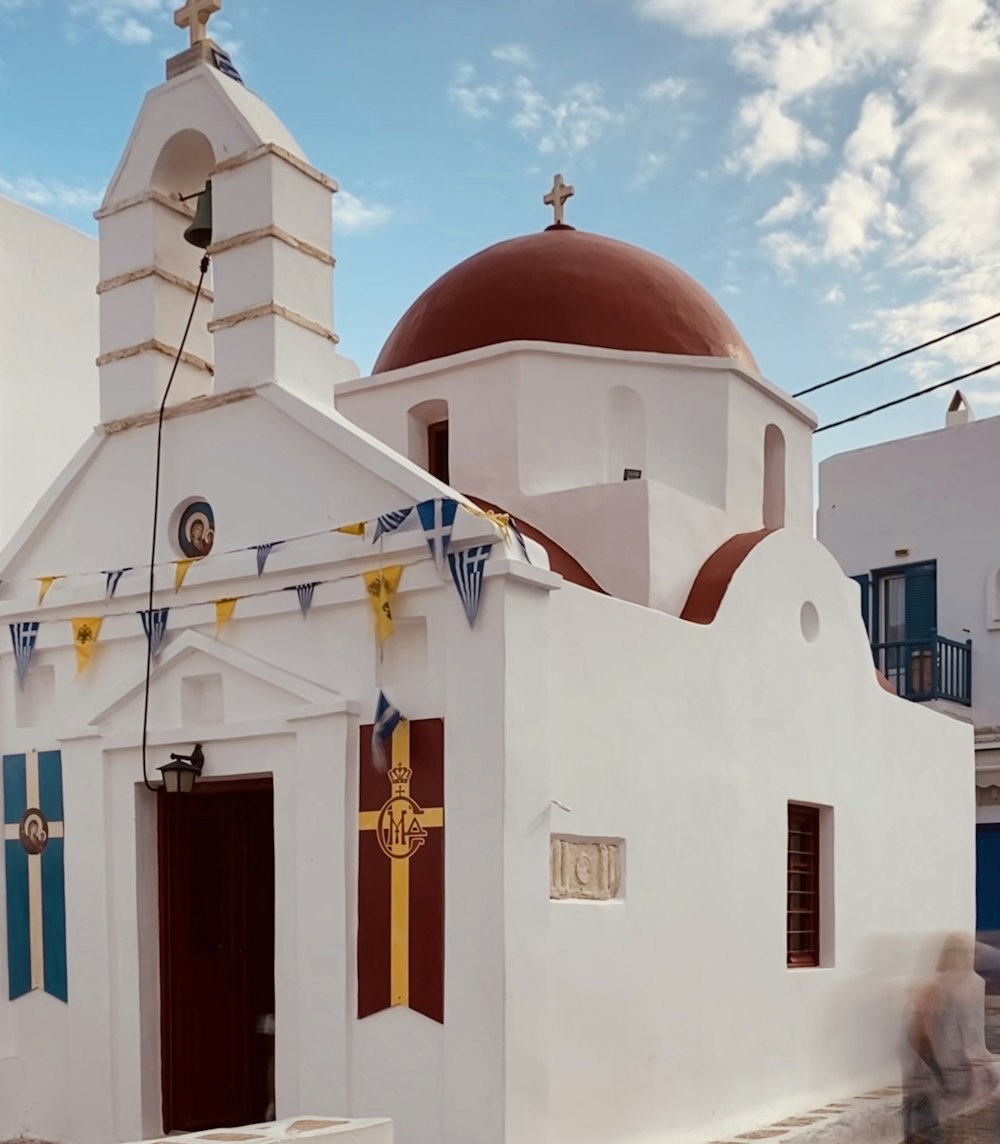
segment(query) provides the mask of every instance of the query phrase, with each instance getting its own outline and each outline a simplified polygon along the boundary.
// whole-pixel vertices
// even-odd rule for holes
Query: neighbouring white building
[[[811,531],[811,413],[764,379],[734,325],[701,287],[658,256],[565,225],[561,180],[552,191],[556,225],[483,251],[444,276],[402,318],[368,379],[340,355],[332,320],[331,179],[315,169],[266,105],[227,73],[210,40],[197,38],[146,99],[101,209],[101,422],[0,556],[0,608],[15,637],[0,674],[5,862],[0,1010],[0,1133],[90,1144],[302,1116],[391,1117],[397,1144],[613,1144],[657,1138],[707,1140],[896,1079],[898,1002],[888,981],[927,931],[972,927],[972,729],[897,698],[874,670],[853,587]],[[196,204],[211,263],[210,291],[200,290],[199,251],[185,241]],[[177,783],[202,770],[192,793],[164,793],[158,775],[175,753]],[[174,359],[180,362],[160,430],[159,410]]]
[[[98,252],[96,240],[58,221],[0,196],[0,457],[0,542],[9,539],[78,448],[82,436],[98,422],[98,300],[95,290],[98,280]]]
[[[833,456],[819,465],[818,536],[861,587],[863,614],[878,664],[905,697],[929,707],[936,707],[975,727],[977,823],[977,911],[980,930],[1000,932],[1000,533],[989,525],[994,513],[994,490],[1000,467],[1000,417],[977,420],[963,393],[955,391],[941,429]]]

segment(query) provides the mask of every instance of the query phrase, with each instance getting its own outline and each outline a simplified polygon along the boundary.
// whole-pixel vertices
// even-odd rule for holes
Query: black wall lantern
[[[174,753],[170,755],[170,762],[159,769],[163,779],[163,788],[166,794],[184,794],[191,793],[197,779],[201,776],[204,763],[204,754],[201,744],[196,744],[191,754],[186,756]]]

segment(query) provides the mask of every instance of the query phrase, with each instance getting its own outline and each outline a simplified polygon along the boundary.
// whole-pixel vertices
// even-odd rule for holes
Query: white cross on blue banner
[[[9,994],[11,1001],[39,988],[61,1001],[68,1001],[62,767],[60,751],[44,751],[3,757],[4,836]]]

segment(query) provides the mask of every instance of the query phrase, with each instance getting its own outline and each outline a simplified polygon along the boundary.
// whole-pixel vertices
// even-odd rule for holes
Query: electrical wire
[[[837,376],[792,394],[795,399],[817,391],[826,387],[897,360],[991,321],[1000,317],[1000,311],[955,329],[914,346],[859,368]]]
[[[159,513],[163,426],[167,402],[184,350],[202,292],[210,261],[208,254],[201,258],[200,273],[193,302],[160,405],[158,414],[150,565],[147,622],[150,629],[147,633],[147,657],[145,678],[141,752],[143,780],[146,789],[155,792],[156,788],[149,782],[147,764],[148,719],[153,652],[152,630],[157,540]]]
[[[813,433],[818,433],[850,423],[884,410],[904,403],[939,389],[983,373],[1000,366],[1000,360],[934,384],[915,392],[868,409],[851,416],[819,427]]]

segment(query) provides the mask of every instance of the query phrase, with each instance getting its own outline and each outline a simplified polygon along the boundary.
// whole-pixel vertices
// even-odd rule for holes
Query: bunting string
[[[268,549],[264,561],[276,547],[312,540],[335,533],[363,538],[370,527],[374,525],[375,539],[398,530],[412,514],[415,507],[411,505],[365,522],[354,522],[334,527],[328,527],[260,545],[251,546],[250,550],[257,554],[262,547]],[[147,562],[112,570],[74,571],[56,575],[23,578],[11,577],[0,581],[4,586],[31,583],[38,586],[39,604],[43,602],[53,585],[64,580],[103,577],[105,581],[106,599],[113,599],[125,575],[140,572],[148,572],[151,565]],[[487,512],[474,505],[446,499],[422,502],[427,505],[443,505],[448,512],[452,505],[493,525],[507,541],[512,530],[522,547],[524,541],[512,517],[505,513]],[[191,563],[212,562],[221,558],[247,552],[246,545],[229,549],[214,549],[206,556],[182,561],[177,559],[157,562],[156,568],[173,567],[182,584]],[[188,563],[181,574],[180,564]],[[525,545],[522,550],[527,559],[527,551]]]

